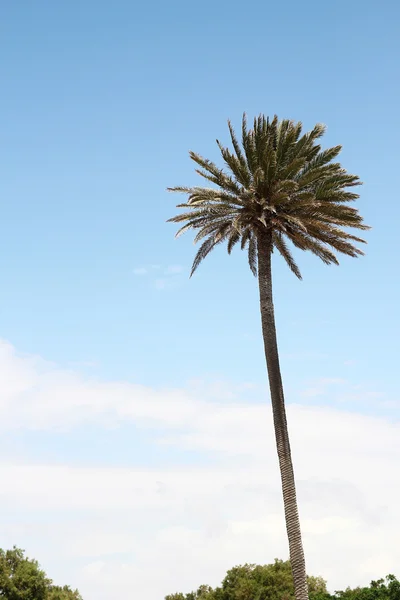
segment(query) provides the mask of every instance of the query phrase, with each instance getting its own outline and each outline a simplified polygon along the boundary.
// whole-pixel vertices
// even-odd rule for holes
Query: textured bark
[[[258,273],[263,340],[268,373],[277,450],[281,475],[285,517],[289,546],[290,558],[294,581],[296,600],[308,600],[308,593],[305,562],[297,503],[294,474],[289,439],[283,390],[278,353],[272,290],[272,276],[271,265],[272,251],[271,234],[265,230],[258,234]]]

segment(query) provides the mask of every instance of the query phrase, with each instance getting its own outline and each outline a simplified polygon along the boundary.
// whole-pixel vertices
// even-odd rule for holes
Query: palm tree
[[[353,242],[365,243],[363,239],[350,234],[348,228],[368,229],[358,211],[347,204],[360,196],[350,189],[361,184],[358,177],[347,172],[335,159],[341,151],[341,145],[323,150],[317,141],[325,133],[325,127],[319,123],[309,132],[302,135],[302,123],[289,120],[268,119],[261,115],[254,120],[253,128],[248,128],[245,114],[242,121],[242,140],[240,145],[230,121],[228,122],[233,152],[217,141],[226,169],[220,169],[212,162],[193,152],[189,156],[197,164],[196,172],[217,187],[175,187],[168,190],[187,194],[187,201],[177,206],[185,211],[169,220],[184,225],[178,230],[177,237],[189,229],[197,230],[195,242],[203,240],[194,259],[191,276],[214,247],[226,242],[228,254],[238,242],[242,249],[247,249],[250,269],[258,279],[262,329],[273,413],[274,426],[281,477],[286,525],[296,600],[306,600],[308,596],[306,572],[297,501],[277,343],[273,300],[271,263],[272,253],[276,248],[296,277],[302,278],[288,243],[302,250],[309,250],[327,264],[339,264],[334,251],[354,257],[364,254]]]

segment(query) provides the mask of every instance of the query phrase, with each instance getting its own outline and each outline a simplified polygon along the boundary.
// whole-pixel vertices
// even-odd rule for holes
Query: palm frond
[[[237,180],[243,187],[247,187],[251,183],[251,178],[246,165],[244,167],[240,160],[226,148],[217,140],[217,144],[220,150],[222,156],[225,162],[234,176]]]
[[[295,274],[297,278],[301,280],[302,276],[300,270],[295,261],[281,233],[279,232],[274,232],[273,237],[273,243],[274,245],[285,260],[291,271]]]
[[[211,235],[202,243],[195,256],[192,266],[190,276],[191,277],[198,268],[201,263],[213,249],[217,245],[223,242],[226,236],[226,232],[221,231],[219,237],[215,234]]]
[[[232,230],[229,235],[227,246],[228,255],[229,253],[230,255],[233,248],[240,240],[240,233],[236,230]]]
[[[341,150],[339,145],[323,150],[319,142],[326,129],[324,125],[318,123],[310,132],[302,133],[302,123],[289,120],[279,121],[276,114],[271,120],[263,115],[256,116],[250,128],[247,123],[247,115],[243,113],[240,143],[229,120],[228,127],[233,151],[216,140],[224,163],[224,170],[195,152],[190,152],[190,157],[196,164],[196,172],[216,187],[175,187],[168,190],[187,195],[186,202],[177,205],[183,211],[169,220],[180,225],[177,236],[191,230],[195,231],[195,242],[201,242],[193,263],[192,274],[216,245],[226,242],[228,253],[239,243],[242,250],[247,250],[249,265],[253,274],[257,274],[257,239],[261,231],[271,231],[273,244],[294,274],[301,279],[301,274],[287,242],[291,241],[295,248],[311,252],[327,264],[339,264],[335,252],[353,257],[361,256],[363,252],[355,244],[366,243],[363,239],[351,233],[347,229],[367,230],[359,211],[348,204],[358,199],[360,195],[351,189],[362,184],[359,177],[347,172],[336,160]]]
[[[257,249],[256,237],[252,236],[251,236],[248,243],[248,261],[250,269],[253,275],[256,277],[258,273]]]
[[[230,228],[229,220],[228,222],[224,219],[216,221],[210,221],[199,228],[199,230],[194,239],[195,244],[205,237],[220,230],[222,227],[228,223]]]
[[[247,247],[249,242],[251,238],[252,232],[250,228],[248,228],[250,227],[246,228],[242,234],[241,239],[241,250],[243,250]]]
[[[258,166],[258,163],[255,142],[255,135],[254,130],[247,130],[247,121],[245,113],[242,120],[242,144],[244,151],[249,172],[253,175]]]
[[[213,162],[191,151],[189,153],[192,160],[202,168],[195,171],[200,175],[218,186],[235,194],[240,194],[240,187],[235,180],[226,174],[223,170],[218,168]]]
[[[295,231],[291,230],[293,231],[287,232],[289,238],[298,249],[310,251],[323,261],[326,265],[333,264],[331,263],[338,265],[339,263],[337,257],[322,243],[316,239],[301,232]]]

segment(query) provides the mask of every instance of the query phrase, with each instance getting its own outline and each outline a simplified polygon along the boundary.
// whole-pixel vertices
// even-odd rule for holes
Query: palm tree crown
[[[266,251],[277,249],[296,276],[301,279],[300,271],[288,246],[288,241],[301,250],[309,250],[327,264],[339,264],[333,250],[353,257],[364,254],[353,242],[365,243],[363,239],[350,234],[346,228],[368,229],[357,210],[347,204],[360,196],[349,189],[361,184],[358,177],[347,172],[335,159],[341,151],[341,145],[323,150],[317,141],[325,133],[325,126],[318,124],[309,132],[302,135],[302,123],[289,120],[278,120],[276,115],[271,121],[262,115],[255,119],[253,128],[248,128],[245,114],[242,121],[242,142],[240,146],[230,121],[228,125],[234,152],[217,142],[227,169],[220,169],[212,162],[191,151],[190,158],[199,166],[195,171],[218,187],[214,188],[198,187],[175,187],[168,190],[188,194],[187,202],[177,205],[186,211],[170,219],[171,222],[183,223],[176,236],[190,229],[198,230],[195,242],[203,240],[193,262],[192,274],[203,260],[216,245],[226,242],[228,253],[238,243],[248,251],[249,264],[253,274],[257,275],[257,237],[260,232],[268,232],[271,245]]]

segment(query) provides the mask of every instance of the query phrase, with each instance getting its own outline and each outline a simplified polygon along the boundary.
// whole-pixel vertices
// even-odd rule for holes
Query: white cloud
[[[154,277],[162,268],[163,275],[162,277],[158,276],[154,279],[151,280],[157,290],[162,290],[174,288],[178,284],[179,278],[178,276],[185,270],[181,265],[170,265],[163,267],[160,265],[150,265],[148,266],[143,266],[134,268],[133,273],[138,276],[151,275]]]
[[[143,267],[136,267],[138,268],[134,268],[133,271],[134,274],[139,276],[144,275],[146,275],[148,272],[147,268]]]
[[[168,265],[164,270],[164,277],[158,278],[154,282],[156,289],[160,290],[173,289],[178,285],[180,280],[179,275],[183,272],[184,268],[180,265]]]
[[[351,367],[356,365],[358,364],[357,360],[352,359],[348,359],[343,362],[344,365],[347,366]]]
[[[266,562],[288,555],[270,406],[253,402],[246,386],[238,390],[226,384],[218,402],[221,384],[207,387],[196,381],[184,388],[159,390],[135,384],[89,380],[36,357],[18,355],[10,344],[0,343],[0,427],[4,433],[18,429],[69,430],[74,444],[73,427],[87,423],[97,428],[100,436],[105,427],[131,423],[144,431],[151,426],[161,458],[166,444],[186,454],[190,448],[200,457],[196,466],[184,467],[172,463],[166,468],[148,468],[145,455],[139,467],[72,466],[52,464],[51,447],[47,464],[33,464],[29,457],[17,463],[9,457],[0,462],[0,512],[4,515],[0,529],[1,546],[19,545],[41,561],[48,572],[59,580],[81,588],[85,600],[110,600],[117,596],[156,600],[175,590],[188,591],[203,583],[217,584],[231,565],[246,562]],[[289,405],[288,412],[306,554],[310,573],[326,577],[331,589],[360,584],[398,570],[400,561],[399,532],[400,479],[397,475],[400,462],[400,422],[322,407]],[[340,382],[337,392],[353,393],[347,382]],[[97,463],[106,462],[108,447]]]
[[[182,266],[180,265],[169,265],[165,270],[165,274],[168,275],[174,275],[179,274],[184,270]]]
[[[346,382],[345,380],[338,378],[320,378],[312,382],[312,384],[302,391],[302,396],[311,398],[320,396],[326,392],[329,387],[334,386],[345,384]]]
[[[168,279],[164,278],[159,278],[155,280],[154,284],[156,289],[161,290],[163,290],[167,288],[169,283]]]

